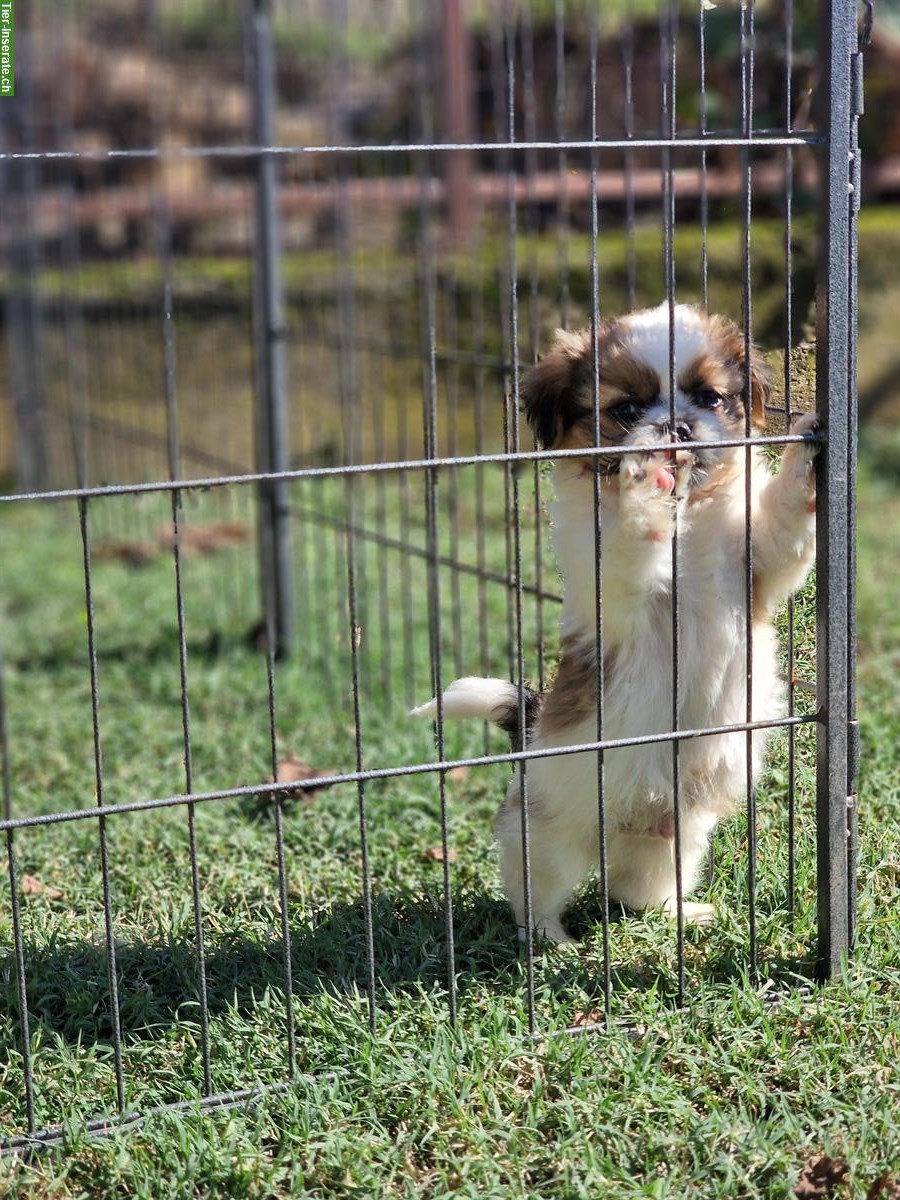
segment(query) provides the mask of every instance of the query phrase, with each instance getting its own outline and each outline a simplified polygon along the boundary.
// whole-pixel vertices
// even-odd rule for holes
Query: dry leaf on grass
[[[38,877],[27,874],[22,875],[22,892],[26,895],[45,895],[48,899],[53,900],[60,899],[63,895],[62,891],[52,886],[43,883]]]
[[[892,1178],[888,1172],[884,1172],[871,1184],[866,1194],[866,1200],[900,1200],[900,1179]]]
[[[325,778],[332,776],[335,772],[313,768],[310,764],[291,754],[277,763],[277,782],[282,783],[296,783]],[[331,785],[326,784],[317,786],[301,788],[285,793],[289,796],[309,799],[317,792],[323,790]],[[266,783],[275,783],[276,779],[271,775],[266,778]]]
[[[583,1028],[603,1023],[605,1019],[603,1011],[597,1009],[593,1010],[576,1010],[570,1023],[570,1028]]]
[[[794,1195],[802,1200],[811,1200],[816,1197],[831,1197],[846,1175],[849,1168],[843,1160],[831,1158],[825,1154],[812,1156],[803,1167],[798,1183],[794,1190]]]
[[[156,559],[160,550],[153,544],[133,539],[122,539],[110,538],[97,543],[93,550],[93,555],[96,560],[119,561],[130,567],[135,568],[146,566]]]
[[[444,851],[442,846],[439,845],[428,848],[425,852],[426,859],[439,862],[444,861],[445,857]],[[458,858],[458,852],[452,848],[448,848],[446,855],[446,861],[453,863]]]
[[[249,532],[246,526],[235,522],[215,522],[200,525],[184,524],[179,531],[179,543],[183,552],[205,554],[211,554],[245,542],[249,537]],[[157,538],[159,545],[170,549],[175,543],[176,538],[174,524],[166,521],[160,528]]]
[[[447,771],[447,778],[457,783],[460,783],[466,780],[469,774],[469,766],[458,766]]]

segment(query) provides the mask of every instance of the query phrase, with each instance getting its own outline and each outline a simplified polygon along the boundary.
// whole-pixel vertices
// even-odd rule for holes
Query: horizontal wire
[[[103,818],[120,813],[139,812],[202,802],[250,797],[276,797],[298,791],[319,790],[337,785],[447,771],[458,768],[520,762],[531,759],[555,757],[691,739],[815,723],[823,718],[817,713],[767,720],[614,739],[597,740],[572,745],[436,761],[403,766],[353,771],[301,781],[247,785],[188,795],[177,793],[163,798],[1,820],[0,832],[12,829],[40,827],[89,818]]]
[[[234,1107],[240,1104],[249,1103],[293,1089],[301,1082],[315,1083],[332,1081],[347,1074],[346,1070],[332,1068],[319,1074],[306,1073],[289,1080],[205,1096],[194,1100],[172,1102],[125,1114],[119,1117],[99,1118],[85,1122],[78,1127],[89,1135],[101,1137],[110,1136],[122,1128],[129,1129],[140,1126],[152,1117],[166,1114],[204,1112]],[[30,1133],[14,1136],[0,1141],[0,1159],[24,1150],[43,1148],[64,1140],[72,1131],[70,1126],[52,1126]]]
[[[172,1102],[118,1117],[102,1118],[85,1122],[80,1128],[90,1136],[99,1137],[111,1136],[120,1130],[139,1127],[152,1117],[173,1113],[208,1112],[236,1107],[279,1095],[296,1088],[299,1084],[329,1082],[349,1076],[344,1068],[332,1068],[319,1074],[304,1073],[294,1079],[211,1095],[193,1100]],[[632,1017],[613,1018],[611,1024],[592,1022],[543,1031],[529,1036],[531,1040],[540,1042],[589,1034],[617,1032],[635,1041],[655,1031]],[[22,1151],[37,1150],[53,1146],[64,1140],[71,1129],[67,1126],[54,1126],[0,1140],[0,1158],[9,1157]],[[755,989],[753,994],[767,1006],[777,1006],[788,998],[812,995],[812,986],[805,982],[796,984],[789,990],[777,989],[767,986]],[[725,997],[702,1002],[700,1009],[707,1011],[731,1003],[731,998]]]
[[[318,145],[257,145],[161,147],[63,150],[0,151],[0,161],[110,161],[128,159],[240,158],[303,155],[373,155],[451,152],[471,152],[547,150],[589,151],[679,148],[699,148],[813,146],[828,142],[825,134],[810,130],[758,135],[751,138],[709,134],[698,137],[609,139],[596,141],[576,140],[561,141],[539,140],[510,143],[485,141],[428,143],[394,143],[359,145],[335,144]]]
[[[218,487],[279,480],[295,480],[344,476],[354,474],[415,471],[435,467],[457,467],[491,463],[506,463],[621,456],[631,454],[671,452],[671,441],[643,446],[608,446],[553,450],[540,450],[451,456],[337,466],[300,468],[277,472],[249,472],[237,475],[113,485],[0,495],[0,504],[7,503],[62,500],[195,489],[206,490]],[[818,444],[827,440],[823,434],[784,434],[703,441],[678,442],[678,450],[711,449],[803,443]]]

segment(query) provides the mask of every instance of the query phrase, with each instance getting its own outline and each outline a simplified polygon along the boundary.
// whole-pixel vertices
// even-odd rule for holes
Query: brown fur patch
[[[597,692],[596,646],[569,638],[563,640],[561,659],[551,687],[546,696],[540,718],[540,733],[545,734],[554,734],[596,713]],[[604,682],[608,684],[614,665],[614,655],[607,652],[604,656]]]
[[[737,388],[727,393],[740,402],[740,408],[732,410],[733,419],[743,420],[743,396],[745,384],[745,338],[740,328],[726,317],[714,315],[707,319],[708,334],[717,358],[729,373],[737,375]],[[751,345],[749,366],[751,405],[751,422],[758,428],[764,428],[766,420],[765,408],[770,392],[770,383],[767,369],[755,347]]]
[[[771,618],[773,606],[769,597],[765,595],[758,583],[756,574],[754,573],[753,580],[752,603],[752,621],[754,628],[760,625],[768,625]]]
[[[523,386],[525,412],[539,442],[546,447],[573,449],[594,447],[595,440],[593,338],[590,329],[574,333],[559,330],[554,346],[528,375]],[[612,321],[601,324],[598,334],[600,444],[619,445],[628,429],[607,410],[626,400],[648,405],[658,398],[661,384],[656,372],[632,352],[625,327],[620,322]]]
[[[599,409],[600,445],[620,445],[630,429],[611,410],[623,401],[631,401],[648,407],[659,397],[660,381],[655,371],[631,352],[628,344],[610,338],[601,350],[599,376]],[[561,448],[590,448],[594,446],[596,429],[593,407],[593,379],[591,374],[583,397],[584,403],[582,415],[574,421],[559,443]]]
[[[591,339],[588,331],[573,333],[558,329],[554,344],[550,350],[525,377],[521,391],[523,408],[538,444],[546,448],[555,448],[572,424],[584,415],[584,406],[580,396],[589,378]]]
[[[690,394],[706,390],[714,391],[724,396],[731,395],[739,397],[743,388],[743,371],[735,364],[723,361],[710,354],[703,354],[698,357],[679,375],[678,386],[683,392]]]

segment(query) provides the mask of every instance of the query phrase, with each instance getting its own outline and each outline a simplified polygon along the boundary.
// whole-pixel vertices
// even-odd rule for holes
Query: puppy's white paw
[[[708,903],[688,901],[682,901],[682,912],[685,923],[702,927],[712,926],[716,920],[716,914],[715,907]],[[666,905],[666,913],[675,920],[677,913],[677,905],[673,898]]]
[[[578,945],[577,940],[571,937],[558,919],[545,918],[536,924],[534,932],[536,945],[544,942],[559,945]],[[518,939],[524,944],[527,940],[526,926],[520,925],[517,928]]]
[[[623,487],[632,496],[642,495],[646,498],[668,497],[675,490],[675,473],[674,466],[668,455],[637,452],[623,456],[620,472]]]
[[[620,494],[623,516],[639,528],[650,541],[664,541],[671,537],[676,514],[677,502],[682,499],[687,489],[694,458],[686,451],[673,452],[639,453],[624,455],[620,468]]]
[[[815,511],[815,484],[814,463],[820,449],[818,440],[800,443],[789,443],[784,449],[779,473],[789,485],[799,489],[806,498],[808,511]],[[790,431],[791,435],[817,435],[823,433],[825,426],[824,419],[818,413],[810,412],[795,418],[791,424]]]

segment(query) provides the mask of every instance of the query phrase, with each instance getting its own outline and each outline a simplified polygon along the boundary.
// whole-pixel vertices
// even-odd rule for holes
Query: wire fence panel
[[[639,992],[652,986],[678,1006],[737,973],[768,989],[838,972],[853,942],[856,759],[854,653],[855,261],[861,62],[852,3],[821,0],[817,30],[792,7],[548,2],[261,0],[189,4],[102,0],[79,14],[36,0],[17,29],[17,95],[0,110],[5,326],[1,516],[0,725],[7,867],[2,1148],[57,1141],[72,1120],[98,1132],[162,1109],[226,1106],[353,1065],[364,1040],[495,1018],[529,1035],[636,1027]],[[677,466],[713,453],[736,465],[725,524],[736,513],[733,696],[708,722],[696,702],[697,662],[712,654],[719,596],[697,594],[690,526],[676,519],[665,542],[656,677],[663,718],[621,720],[620,601],[609,493],[658,460],[675,496]],[[771,615],[759,480],[768,459],[817,451],[816,578]],[[661,305],[656,427],[638,443],[609,433],[614,317]],[[727,427],[683,424],[682,304],[730,316],[734,334],[721,364],[741,414]],[[562,793],[585,786],[592,814],[565,851],[591,878],[558,931],[546,906],[548,769]],[[696,766],[704,747],[740,745],[735,816],[695,846]],[[620,848],[627,837],[669,857],[671,918],[626,915]],[[622,762],[663,764],[652,838],[621,824]],[[533,397],[577,342],[583,371],[564,437]],[[508,680],[506,699],[472,711],[498,717],[508,740],[484,720],[459,724],[454,679]],[[565,481],[581,473],[584,537],[562,580],[547,537],[565,538]],[[758,664],[775,658],[777,631],[785,704],[772,706]],[[691,891],[712,901],[719,923],[707,934],[691,926]],[[580,934],[578,954],[561,959],[540,935]],[[575,638],[570,593],[578,571],[590,581]],[[565,733],[535,735],[554,703],[566,702]],[[500,871],[488,829],[502,787]],[[691,384],[721,408],[725,384]],[[407,716],[434,695],[433,724]]]

